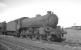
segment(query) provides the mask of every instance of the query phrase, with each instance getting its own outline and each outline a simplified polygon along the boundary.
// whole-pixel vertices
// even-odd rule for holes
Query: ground
[[[61,43],[53,42],[40,41],[34,40],[33,41],[29,39],[24,38],[24,39],[16,37],[10,36],[0,35],[0,50],[81,50],[81,30],[68,29],[64,29],[68,32],[67,33],[64,37],[67,39],[65,41]]]
[[[67,45],[63,45],[60,43],[57,44],[55,43],[53,44],[53,43],[43,43],[42,41],[33,41],[28,39],[21,39],[21,38],[17,38],[12,36],[3,36],[3,35],[0,35],[0,43],[3,44],[4,47],[8,48],[8,50],[81,50],[81,47],[72,47]],[[4,50],[2,49],[2,50]],[[3,48],[3,47],[2,47]],[[6,50],[7,50],[7,49]]]
[[[71,42],[77,43],[81,43],[81,30],[70,29],[66,29],[67,33],[65,36],[66,40],[66,41]]]
[[[8,48],[4,47],[1,43],[0,45],[0,50],[8,50]]]

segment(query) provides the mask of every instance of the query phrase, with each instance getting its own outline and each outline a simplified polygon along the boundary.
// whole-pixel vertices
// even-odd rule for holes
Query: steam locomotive
[[[25,17],[18,19],[17,19],[13,21],[7,22],[9,23],[4,22],[0,23],[0,31],[3,35],[7,35],[20,37],[34,39],[45,40],[50,41],[48,40],[53,41],[62,41],[64,34],[66,34],[66,31],[62,30],[64,29],[59,26],[57,26],[58,22],[58,18],[57,15],[50,11],[47,11],[47,14],[42,16],[41,15],[37,15],[36,17],[31,18]]]

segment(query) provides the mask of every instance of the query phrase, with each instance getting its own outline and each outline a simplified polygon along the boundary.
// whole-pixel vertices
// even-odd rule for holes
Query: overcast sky
[[[60,25],[64,27],[66,27],[74,25],[81,25],[81,0],[0,0],[0,22],[5,21],[9,22],[9,21],[22,17],[35,17],[36,14],[41,14],[42,15],[46,14],[46,11],[50,10],[54,12],[59,18],[59,24],[57,25]]]

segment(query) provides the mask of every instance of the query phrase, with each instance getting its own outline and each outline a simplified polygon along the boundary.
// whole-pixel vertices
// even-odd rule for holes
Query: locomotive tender
[[[25,17],[12,21],[9,22],[5,24],[5,22],[1,24],[0,28],[2,28],[0,30],[3,30],[1,31],[0,32],[1,32],[6,35],[10,35],[15,36],[28,38],[33,39],[33,38],[36,39],[42,40],[40,39],[44,40],[48,40],[49,42],[49,40],[54,41],[61,41],[63,37],[64,33],[65,34],[67,33],[59,26],[57,26],[58,22],[58,18],[57,15],[50,11],[47,11],[47,14],[43,16],[39,15],[35,16],[37,17],[31,18]],[[4,28],[6,29],[3,29]]]

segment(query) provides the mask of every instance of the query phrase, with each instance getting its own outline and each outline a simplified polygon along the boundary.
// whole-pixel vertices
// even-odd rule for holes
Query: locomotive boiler
[[[57,15],[50,11],[47,11],[47,14],[42,16],[41,15],[37,15],[37,16],[32,18],[24,17],[10,22],[6,23],[6,33],[4,34],[9,35],[21,37],[25,38],[24,37],[26,38],[35,39],[43,40],[47,40],[50,41],[48,40],[55,41],[61,41],[63,36],[66,32],[59,26],[57,26],[58,22],[58,18]],[[3,32],[4,32],[4,31],[3,30]]]
[[[58,17],[54,14],[53,13],[53,12],[48,11],[46,15],[42,16],[41,15],[37,15],[37,16],[33,18],[25,19],[22,21],[22,27],[38,27],[45,26],[56,27],[56,26],[58,23]]]

